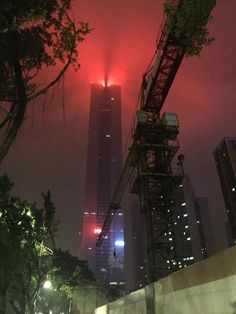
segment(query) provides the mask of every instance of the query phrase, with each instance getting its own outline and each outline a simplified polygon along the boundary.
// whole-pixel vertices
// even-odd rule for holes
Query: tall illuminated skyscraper
[[[113,190],[115,188],[122,166],[122,142],[121,119],[121,87],[116,85],[106,86],[98,84],[91,84],[90,110],[88,142],[88,151],[84,208],[82,234],[82,242],[80,258],[88,260],[90,267],[93,271],[97,280],[108,287],[113,285],[117,287],[124,286],[123,271],[124,248],[123,225],[123,212],[119,210],[113,220],[111,231],[107,236],[101,248],[95,248],[96,240],[101,230],[104,219],[107,213]]]

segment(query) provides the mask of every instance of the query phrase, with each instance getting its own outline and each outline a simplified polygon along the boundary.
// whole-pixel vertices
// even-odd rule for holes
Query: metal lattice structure
[[[140,109],[137,114],[132,134],[132,140],[128,151],[127,158],[111,201],[108,213],[105,219],[102,231],[97,241],[97,246],[101,246],[104,239],[109,230],[112,219],[120,205],[121,199],[129,181],[131,181],[131,193],[135,193],[139,196],[145,231],[146,255],[147,267],[149,283],[169,274],[177,269],[177,261],[172,209],[175,204],[173,193],[175,186],[180,183],[183,177],[183,173],[182,156],[180,156],[178,164],[180,169],[176,172],[173,167],[173,161],[179,148],[177,136],[179,131],[179,127],[177,115],[172,113],[168,113],[161,115],[161,110],[179,67],[186,51],[186,45],[182,43],[179,39],[175,37],[169,27],[168,23],[164,21],[160,37],[157,43],[157,50],[150,68],[144,75],[141,90],[141,94]]]
[[[102,231],[97,242],[97,247],[101,245],[109,230],[113,218],[116,211],[120,207],[121,198],[131,177],[134,182],[131,192],[138,194],[140,201],[140,207],[143,213],[146,239],[147,262],[148,268],[149,282],[164,276],[175,269],[175,248],[174,241],[168,241],[172,237],[165,236],[173,233],[171,211],[171,206],[174,202],[172,194],[173,185],[181,180],[182,174],[179,177],[172,169],[172,161],[179,148],[177,137],[178,133],[178,124],[176,119],[174,125],[165,125],[165,120],[160,118],[160,111],[185,52],[185,47],[170,34],[166,35],[164,27],[159,43],[156,57],[153,64],[151,72],[146,74],[143,81],[141,104],[139,114],[133,133],[133,139],[129,152],[110,205],[108,214],[105,219]],[[172,262],[167,264],[167,260]]]

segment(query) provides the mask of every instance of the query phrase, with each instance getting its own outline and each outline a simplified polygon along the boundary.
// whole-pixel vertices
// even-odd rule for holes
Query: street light
[[[43,288],[46,289],[51,289],[52,288],[52,284],[51,281],[47,280],[46,280],[43,285]]]

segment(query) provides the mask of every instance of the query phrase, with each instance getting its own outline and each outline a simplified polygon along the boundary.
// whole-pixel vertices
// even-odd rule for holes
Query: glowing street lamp
[[[46,280],[43,285],[43,288],[46,289],[51,289],[52,288],[52,284],[51,281],[47,280]]]

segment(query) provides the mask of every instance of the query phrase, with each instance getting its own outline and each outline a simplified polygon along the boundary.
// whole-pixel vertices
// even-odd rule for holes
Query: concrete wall
[[[157,282],[130,294],[123,298],[96,309],[95,314],[179,314],[236,314],[236,245],[207,259],[175,273]]]

